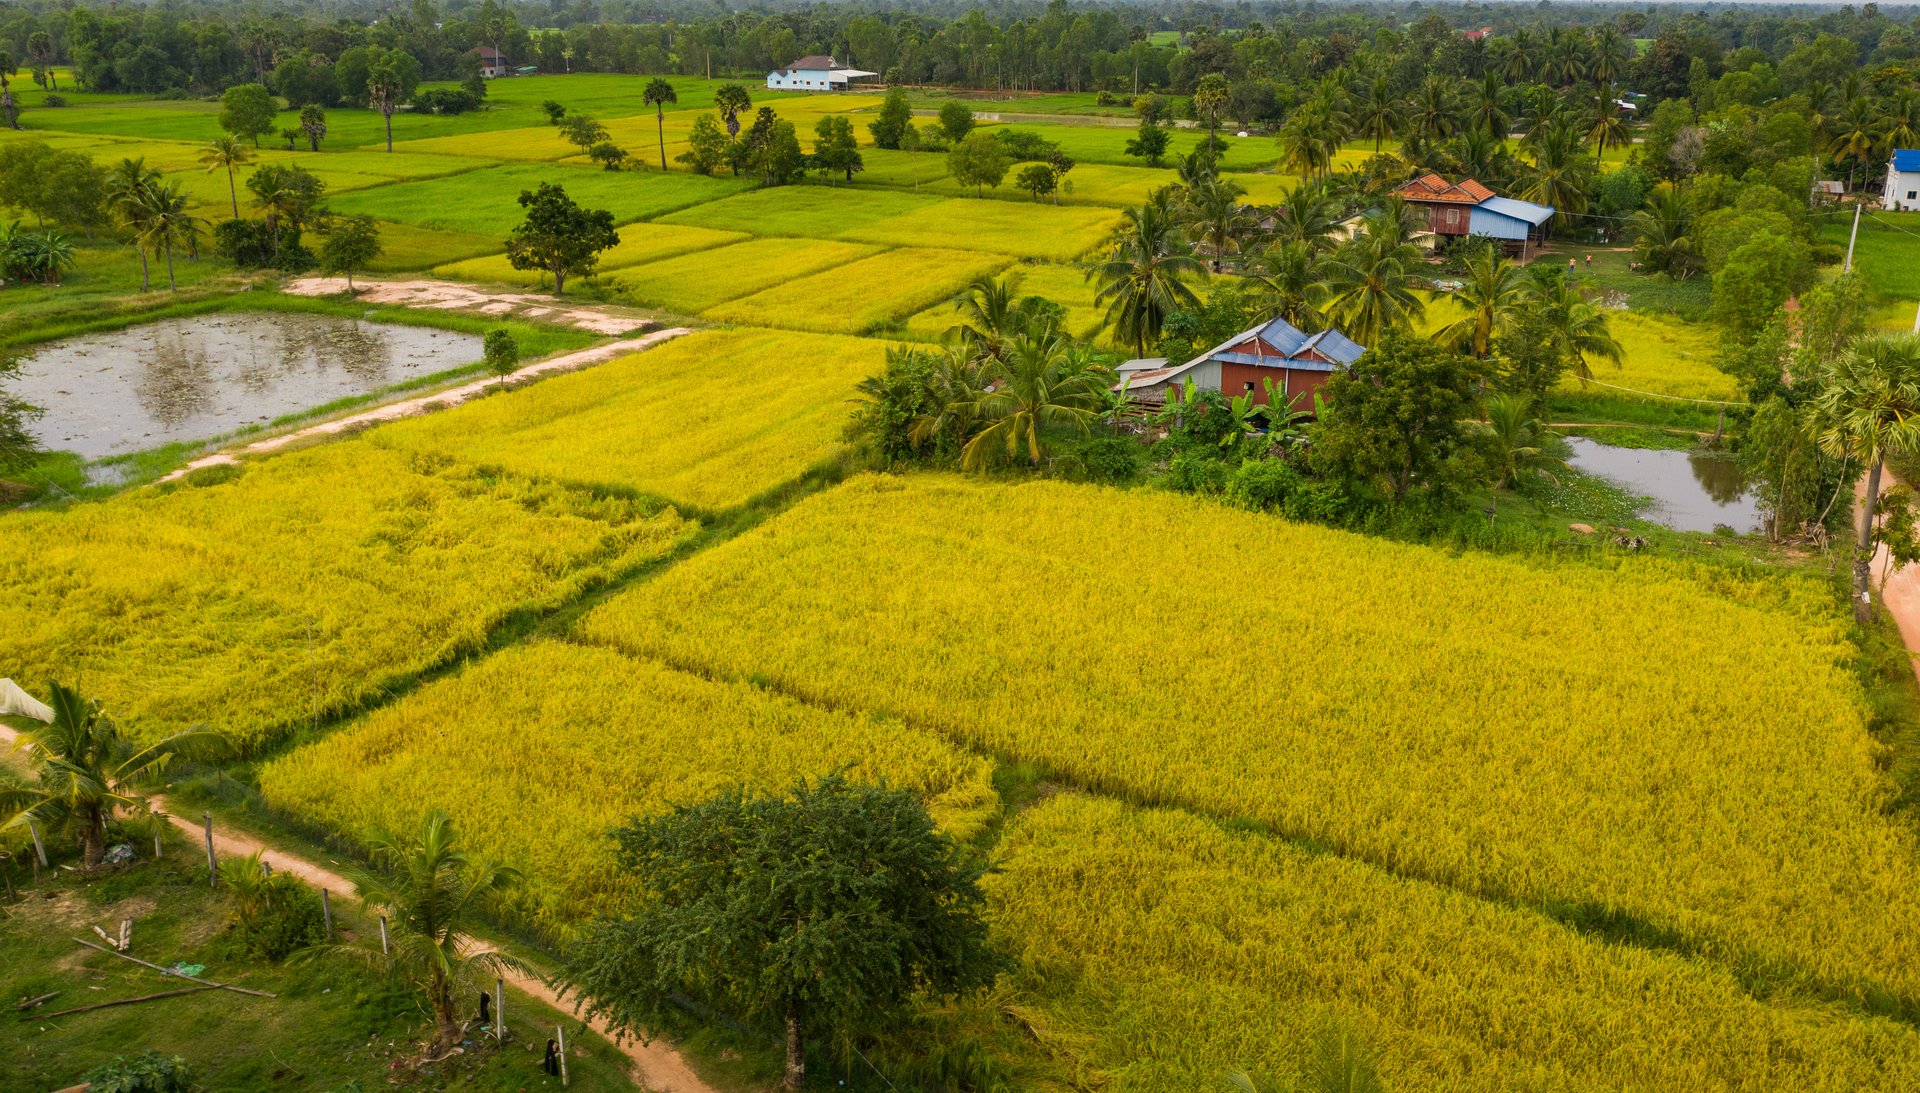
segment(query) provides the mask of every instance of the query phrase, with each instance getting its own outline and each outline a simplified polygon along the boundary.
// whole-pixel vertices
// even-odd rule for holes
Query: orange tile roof
[[[1417,201],[1477,204],[1495,195],[1493,191],[1470,177],[1456,184],[1450,183],[1439,174],[1429,173],[1406,183],[1395,191],[1398,196]]]

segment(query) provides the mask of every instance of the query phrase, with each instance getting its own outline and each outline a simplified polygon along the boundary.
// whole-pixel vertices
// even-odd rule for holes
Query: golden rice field
[[[749,238],[745,233],[664,224],[638,223],[617,229],[620,243],[598,255],[598,270],[604,272],[661,260],[691,252],[717,249]],[[435,275],[475,281],[490,281],[536,287],[550,287],[553,279],[548,272],[515,270],[504,254],[492,254],[487,256],[444,265],[434,270]]]
[[[1315,1029],[1334,1022],[1359,1034],[1379,1052],[1385,1088],[1399,1090],[1597,1090],[1854,1091],[1910,1089],[1920,1069],[1920,1032],[1902,1022],[1858,1016],[1835,1007],[1753,998],[1731,974],[1673,954],[1601,942],[1531,913],[1254,835],[1232,834],[1188,813],[1132,809],[1113,801],[1063,794],[1016,817],[1003,838],[998,871],[987,878],[996,937],[1021,963],[1018,1013],[1046,1049],[1071,1062],[1086,1087],[1172,1093],[1227,1088],[1223,1072],[1241,1068],[1259,1077],[1260,1089],[1297,1087]]]
[[[608,272],[598,279],[614,288],[619,296],[634,303],[694,316],[721,303],[771,287],[791,279],[852,263],[877,253],[881,249],[870,245],[817,240],[751,239],[730,246],[684,254],[673,258]]]
[[[604,649],[544,641],[500,652],[267,765],[261,772],[261,789],[272,805],[350,835],[381,825],[403,830],[427,806],[447,809],[475,849],[527,871],[531,882],[513,898],[510,914],[560,934],[633,892],[630,878],[616,870],[608,831],[634,816],[698,801],[739,785],[775,790],[843,767],[854,777],[914,789],[944,829],[963,839],[978,831],[999,810],[988,761],[958,750],[932,734],[857,714],[829,712],[741,683],[715,683]]]
[[[1017,486],[922,474],[857,479],[600,606],[582,621],[585,636],[720,678],[757,678],[810,702],[893,714],[995,754],[1038,761],[1091,789],[1263,823],[1401,873],[1588,917],[1633,920],[1682,936],[1712,958],[1846,990],[1920,997],[1920,844],[1884,810],[1891,796],[1852,673],[1846,626],[1813,580],[1739,577],[1650,562],[1611,568],[1448,553],[1242,513],[1184,497],[1036,482]]]
[[[1076,266],[1052,264],[1021,264],[1010,267],[1002,276],[1019,276],[1018,294],[1022,296],[1037,295],[1062,306],[1066,311],[1065,327],[1073,336],[1089,340],[1107,341],[1101,329],[1105,321],[1105,309],[1095,304],[1095,291],[1082,269]],[[950,302],[942,301],[915,314],[905,323],[905,332],[912,337],[938,341],[957,321],[957,312]]]
[[[827,269],[811,276],[784,280],[760,292],[724,303],[703,313],[708,320],[832,333],[863,334],[888,326],[929,305],[953,295],[976,277],[997,272],[1012,261],[1007,257],[974,252],[911,247],[891,251]]]
[[[439,413],[383,427],[370,435],[372,444],[398,449],[437,453],[527,476],[623,487],[708,511],[734,507],[796,478],[837,454],[856,383],[884,367],[886,343],[855,338],[757,330],[701,331],[632,356]],[[739,398],[744,375],[759,381],[751,398]]]
[[[1119,221],[1119,211],[1105,208],[954,198],[873,222],[836,231],[833,237],[901,246],[977,250],[1023,257],[1064,261],[1079,257],[1099,244]]]
[[[140,736],[208,724],[252,748],[301,725],[359,707],[411,675],[482,647],[494,627],[513,613],[555,605],[672,547],[692,529],[669,509],[506,475],[351,439],[254,463],[199,479],[219,483],[139,491],[65,511],[18,512],[0,521],[0,662],[22,682],[79,681]]]

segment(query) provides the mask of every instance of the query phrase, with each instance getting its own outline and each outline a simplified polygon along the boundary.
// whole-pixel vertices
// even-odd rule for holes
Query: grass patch
[[[683,174],[617,172],[559,167],[514,165],[342,194],[329,203],[335,213],[364,215],[446,231],[505,236],[524,220],[524,210],[517,204],[517,196],[545,181],[563,186],[573,199],[586,207],[609,209],[618,222],[632,221],[713,200],[745,189],[745,182]]]
[[[1119,213],[1105,209],[955,198],[858,226],[844,227],[832,233],[835,237],[910,247],[974,250],[1041,259],[1066,260],[1078,257],[1099,244],[1119,221]]]

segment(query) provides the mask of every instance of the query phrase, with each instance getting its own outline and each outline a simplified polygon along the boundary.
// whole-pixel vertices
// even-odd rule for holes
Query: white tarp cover
[[[49,723],[53,722],[54,714],[52,709],[34,698],[9,679],[0,678],[0,716],[22,716]]]

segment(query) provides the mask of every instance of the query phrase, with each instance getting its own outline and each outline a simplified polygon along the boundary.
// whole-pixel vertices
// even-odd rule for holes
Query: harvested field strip
[[[1920,851],[1913,832],[1886,814],[1888,786],[1852,674],[1846,622],[1817,582],[1645,562],[1608,568],[1445,553],[1233,511],[1185,498],[1041,482],[1007,486],[925,474],[852,481],[599,607],[581,623],[589,637],[723,678],[756,678],[832,708],[886,711],[996,754],[1042,762],[1091,788],[1253,821],[1407,874],[1544,908],[1612,932],[1680,944],[1711,958],[1873,1003],[1920,998]],[[1230,571],[1272,575],[1311,559],[1313,595],[1261,595],[1270,580],[1201,579]],[[1279,634],[1306,658],[1296,672],[1249,660],[1247,634]],[[1126,611],[1108,609],[1116,559],[1152,559],[1127,568]]]

